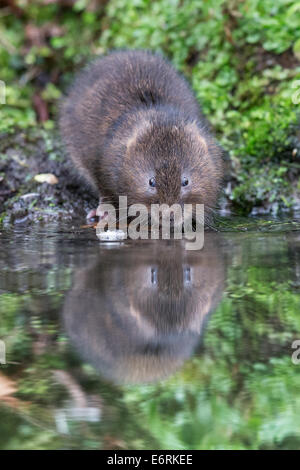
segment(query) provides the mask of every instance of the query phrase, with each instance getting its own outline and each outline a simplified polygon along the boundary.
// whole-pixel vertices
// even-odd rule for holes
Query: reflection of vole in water
[[[206,317],[216,306],[221,297],[224,280],[224,268],[222,255],[216,237],[207,237],[204,249],[198,252],[188,252],[179,244],[162,245],[154,244],[150,250],[117,250],[101,251],[97,260],[91,265],[76,272],[73,288],[68,294],[64,305],[63,316],[67,334],[84,359],[91,363],[105,376],[117,382],[144,382],[157,380],[174,372],[192,353],[199,340]]]
[[[204,204],[208,214],[215,204],[223,173],[221,150],[211,133],[205,119],[201,113],[196,99],[185,81],[168,62],[161,57],[145,51],[122,51],[113,53],[97,60],[80,74],[62,106],[60,122],[61,134],[69,153],[76,165],[96,190],[104,202],[110,201],[117,204],[120,194],[128,197],[128,205],[142,203],[148,207],[153,203],[173,205],[187,203]]]

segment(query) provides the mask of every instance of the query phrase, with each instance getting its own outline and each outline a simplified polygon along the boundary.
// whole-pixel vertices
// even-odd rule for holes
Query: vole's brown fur
[[[119,195],[127,195],[129,204],[143,203],[148,206],[152,203],[165,203],[170,205],[174,203],[204,203],[207,210],[215,204],[223,173],[221,150],[213,137],[194,97],[186,82],[174,69],[172,65],[159,56],[145,51],[120,51],[98,59],[79,75],[61,109],[60,127],[63,139],[74,162],[102,197],[107,201],[116,202]],[[149,184],[150,178],[155,178],[155,188]],[[188,178],[187,186],[182,185],[183,178]]]

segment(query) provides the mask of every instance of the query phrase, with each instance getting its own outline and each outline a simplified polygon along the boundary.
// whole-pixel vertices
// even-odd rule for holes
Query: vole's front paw
[[[100,203],[96,210],[96,216],[98,217],[98,221],[109,218],[108,217],[108,213],[104,206]]]
[[[88,222],[90,223],[92,222],[96,222],[100,221],[108,216],[108,212],[105,210],[105,206],[101,203],[101,199],[100,198],[98,208],[90,210],[86,217]]]
[[[90,222],[94,222],[98,221],[97,213],[97,209],[93,209],[91,210],[90,210],[86,217],[87,221]]]

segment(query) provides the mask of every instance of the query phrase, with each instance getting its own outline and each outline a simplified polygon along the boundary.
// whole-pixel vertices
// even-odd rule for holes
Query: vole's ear
[[[137,143],[139,138],[147,131],[151,129],[152,125],[151,121],[146,120],[142,120],[136,127],[135,126],[132,133],[128,138],[126,144],[126,151],[127,155],[128,153],[132,147],[134,147]]]
[[[206,154],[208,151],[208,144],[205,137],[202,135],[200,130],[195,120],[185,125],[185,129],[187,133],[189,133],[192,137],[194,139],[198,142],[203,149],[203,150]]]

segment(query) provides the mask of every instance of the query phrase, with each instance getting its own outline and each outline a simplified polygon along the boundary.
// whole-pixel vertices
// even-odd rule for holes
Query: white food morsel
[[[120,230],[107,230],[109,231],[96,230],[97,237],[101,240],[114,241],[118,241],[123,240],[127,238],[127,234],[124,231]]]

